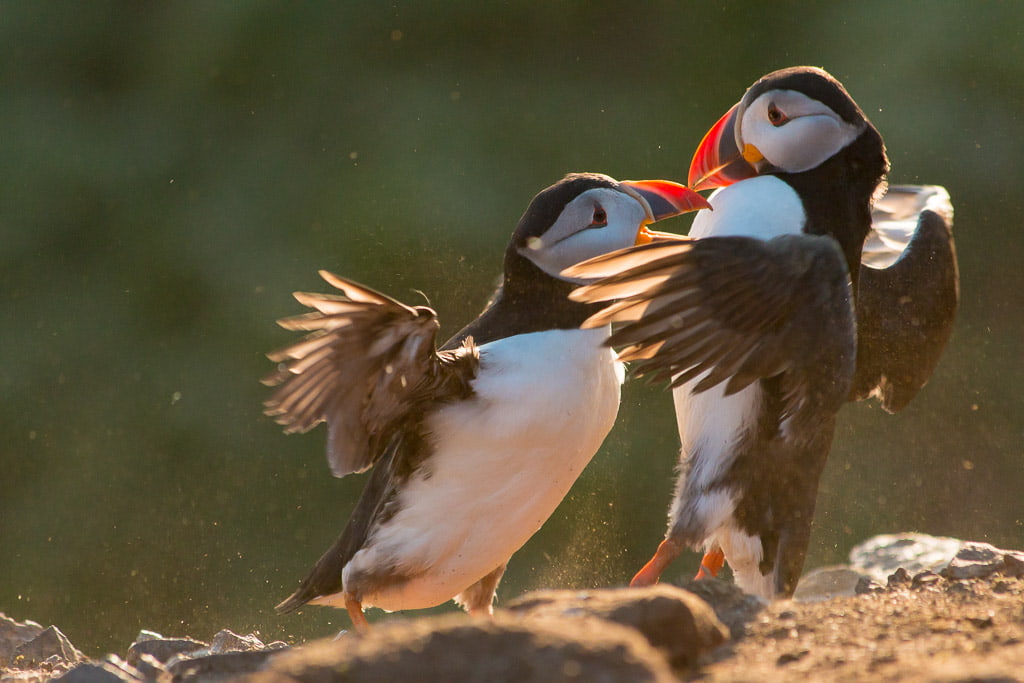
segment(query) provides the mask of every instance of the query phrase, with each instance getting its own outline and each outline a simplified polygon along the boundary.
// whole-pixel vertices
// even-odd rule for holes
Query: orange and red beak
[[[645,180],[641,181],[620,181],[621,185],[632,190],[644,200],[650,209],[648,220],[651,223],[688,212],[703,209],[711,209],[709,202],[701,195],[685,186],[674,182],[663,180]],[[644,223],[639,229],[636,240],[636,244],[648,243],[659,237],[680,237],[669,233],[661,233],[649,230]]]
[[[705,135],[698,147],[691,162],[687,181],[695,191],[723,187],[747,178],[755,177],[759,172],[753,164],[760,159],[760,153],[750,145],[746,150],[739,149],[736,136],[737,113],[739,108],[739,103],[730,108],[712,127]]]

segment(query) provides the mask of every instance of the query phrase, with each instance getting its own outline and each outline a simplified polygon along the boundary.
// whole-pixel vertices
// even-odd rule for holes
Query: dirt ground
[[[738,637],[702,656],[700,664],[691,670],[674,672],[684,681],[1019,681],[1024,683],[1024,579],[995,574],[984,578],[953,580],[926,571],[914,577],[905,573],[886,587],[874,585],[868,593],[813,603],[780,602],[751,612],[747,597],[737,610],[727,606],[734,618],[725,621]],[[46,681],[69,671],[69,662],[30,669],[0,667],[0,681]],[[735,597],[736,591],[723,582],[704,582],[698,593],[725,588]]]
[[[996,575],[981,579],[951,581],[932,574],[923,581],[907,581],[873,593],[815,603],[780,602],[767,607],[745,626],[745,636],[714,651],[705,665],[690,674],[687,680],[716,681],[807,681],[833,680],[880,681],[1024,681],[1024,579]]]

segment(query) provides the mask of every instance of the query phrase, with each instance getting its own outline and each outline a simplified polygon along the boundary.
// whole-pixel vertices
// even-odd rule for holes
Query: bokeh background
[[[324,288],[315,271],[326,267],[414,303],[429,299],[451,334],[478,312],[497,280],[505,241],[533,194],[571,170],[602,171],[619,178],[684,178],[691,153],[705,130],[764,72],[796,64],[822,65],[842,80],[887,139],[894,182],[943,184],[953,195],[964,300],[954,336],[934,378],[907,411],[892,417],[870,403],[845,407],[822,486],[808,568],[843,560],[852,545],[875,533],[914,530],[1024,548],[1024,275],[1024,163],[1024,4],[1013,2],[446,2],[0,3],[0,612],[57,625],[90,654],[125,649],[140,628],[207,638],[221,627],[298,641],[348,626],[343,613],[323,608],[281,618],[272,612],[339,531],[363,484],[362,478],[332,479],[323,460],[323,431],[287,438],[261,412],[268,351],[291,339],[273,320],[299,311],[289,292]],[[677,445],[671,400],[660,388],[626,386],[620,423],[549,524],[515,557],[498,594],[505,600],[532,588],[622,585],[647,558],[662,536]],[[689,554],[671,571],[692,573],[698,557]],[[665,227],[685,232],[687,218]]]

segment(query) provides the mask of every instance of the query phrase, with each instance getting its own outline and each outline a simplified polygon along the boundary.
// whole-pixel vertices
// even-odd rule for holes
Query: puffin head
[[[664,234],[648,230],[647,225],[663,219],[710,206],[702,196],[682,185],[666,180],[618,181],[606,175],[591,173],[573,173],[536,195],[519,222],[506,253],[506,277],[514,270],[516,263],[524,259],[548,275],[558,279],[576,283],[586,282],[565,277],[560,274],[563,270],[584,260],[626,247],[651,241]]]
[[[720,118],[703,138],[691,162],[688,182],[695,191],[722,187],[747,178],[766,173],[799,173],[816,168],[848,146],[866,130],[874,128],[840,82],[822,69],[803,66],[775,71],[756,81],[746,92],[742,99]]]

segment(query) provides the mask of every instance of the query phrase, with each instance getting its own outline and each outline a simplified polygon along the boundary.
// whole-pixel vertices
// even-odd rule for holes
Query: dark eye
[[[769,105],[767,113],[769,121],[772,125],[778,127],[788,122],[789,118],[773,103]]]
[[[607,216],[605,210],[599,206],[595,208],[591,224],[591,227],[603,227],[607,225]]]

